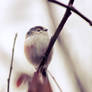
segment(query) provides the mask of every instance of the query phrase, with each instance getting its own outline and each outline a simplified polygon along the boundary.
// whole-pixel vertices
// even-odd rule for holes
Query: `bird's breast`
[[[24,48],[25,54],[27,58],[31,63],[35,65],[39,65],[40,64],[43,57],[45,53],[49,43],[49,38],[47,33],[45,34],[41,34],[37,35],[39,34],[35,35],[31,36],[31,37],[26,39],[24,46]]]

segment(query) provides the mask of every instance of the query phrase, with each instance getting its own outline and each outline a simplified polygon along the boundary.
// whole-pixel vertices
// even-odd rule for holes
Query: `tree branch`
[[[44,67],[48,58],[49,54],[52,49],[52,47],[53,47],[55,42],[58,37],[64,26],[64,25],[71,14],[71,11],[68,7],[67,9],[63,17],[63,18],[58,27],[56,30],[56,31],[53,36],[52,36],[48,47],[44,57],[43,58],[42,62],[41,63],[38,68],[38,71],[41,70],[43,71],[44,69]],[[68,5],[72,5],[74,1],[75,0],[70,0]]]
[[[12,68],[13,65],[14,53],[15,44],[17,36],[17,34],[16,32],[14,39],[12,51],[11,63],[9,73],[8,82],[7,80],[8,83],[7,92],[9,92],[10,86],[10,80],[12,72],[12,70],[13,66]]]
[[[77,10],[74,6],[70,4],[71,5],[66,5],[60,2],[53,0],[47,0],[49,1],[57,4],[63,6],[63,7],[71,10],[82,18],[87,22],[91,25],[89,26],[92,26],[92,21],[85,16]]]

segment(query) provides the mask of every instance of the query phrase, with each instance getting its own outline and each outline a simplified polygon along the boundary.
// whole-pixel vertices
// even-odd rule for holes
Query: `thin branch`
[[[74,7],[75,6],[70,5],[66,5],[60,2],[53,0],[47,0],[49,1],[57,4],[63,6],[63,7],[71,10],[82,18],[87,22],[91,25],[89,26],[92,26],[92,21],[85,16]]]
[[[59,25],[57,29],[56,30],[56,31],[53,36],[52,36],[48,47],[44,57],[43,58],[42,62],[41,63],[38,68],[38,72],[39,70],[43,70],[47,60],[50,52],[52,50],[52,46],[53,47],[55,42],[58,37],[64,26],[64,25],[71,14],[71,10],[67,8],[67,9],[62,20]],[[75,0],[70,0],[68,5],[72,5],[74,1]]]
[[[12,51],[11,63],[9,73],[8,82],[7,80],[8,83],[7,92],[9,92],[10,86],[10,80],[12,72],[13,65],[14,53],[15,44],[16,42],[17,34],[16,32],[14,39]]]
[[[61,92],[62,92],[62,90],[54,77],[50,72],[49,70],[48,72],[52,78],[54,82],[55,82],[57,86],[60,91]]]

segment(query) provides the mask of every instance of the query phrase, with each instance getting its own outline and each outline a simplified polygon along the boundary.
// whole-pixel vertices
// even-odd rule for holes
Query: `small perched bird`
[[[29,62],[35,66],[35,68],[38,68],[44,56],[49,44],[50,40],[48,34],[48,29],[45,28],[41,26],[36,26],[32,28],[27,32],[24,43],[24,51],[25,55]],[[51,60],[52,54],[52,50],[49,55],[48,59],[45,66],[47,67]]]

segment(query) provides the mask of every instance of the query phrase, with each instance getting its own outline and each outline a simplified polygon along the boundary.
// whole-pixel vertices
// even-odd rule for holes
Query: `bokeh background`
[[[63,16],[66,9],[62,7],[51,3],[46,0],[0,0],[0,92],[7,92],[7,80],[9,72],[11,58],[12,52],[13,41],[16,31],[18,35],[15,48],[14,60],[12,78],[11,76],[10,92],[27,92],[27,84],[22,85],[19,89],[16,86],[16,80],[18,76],[22,73],[26,73],[27,74],[32,75],[34,71],[34,69],[32,65],[28,63],[24,55],[24,41],[26,32],[32,27],[35,26],[40,25],[44,26],[48,28],[50,37],[52,36],[55,31]],[[78,16],[77,15],[73,13],[69,19],[64,27],[62,32],[56,42],[54,46],[54,51],[53,55],[52,60],[48,68],[48,69],[52,74],[53,75],[64,92],[92,92],[92,74],[91,70],[92,66],[92,50],[91,52],[92,46],[92,27],[86,22]],[[92,20],[92,1],[90,0],[75,0],[74,5],[78,10],[90,19]],[[59,90],[55,84],[50,76],[49,75],[49,79],[51,83],[53,90],[53,92],[59,92]],[[68,4],[69,0],[57,0],[59,1]]]

